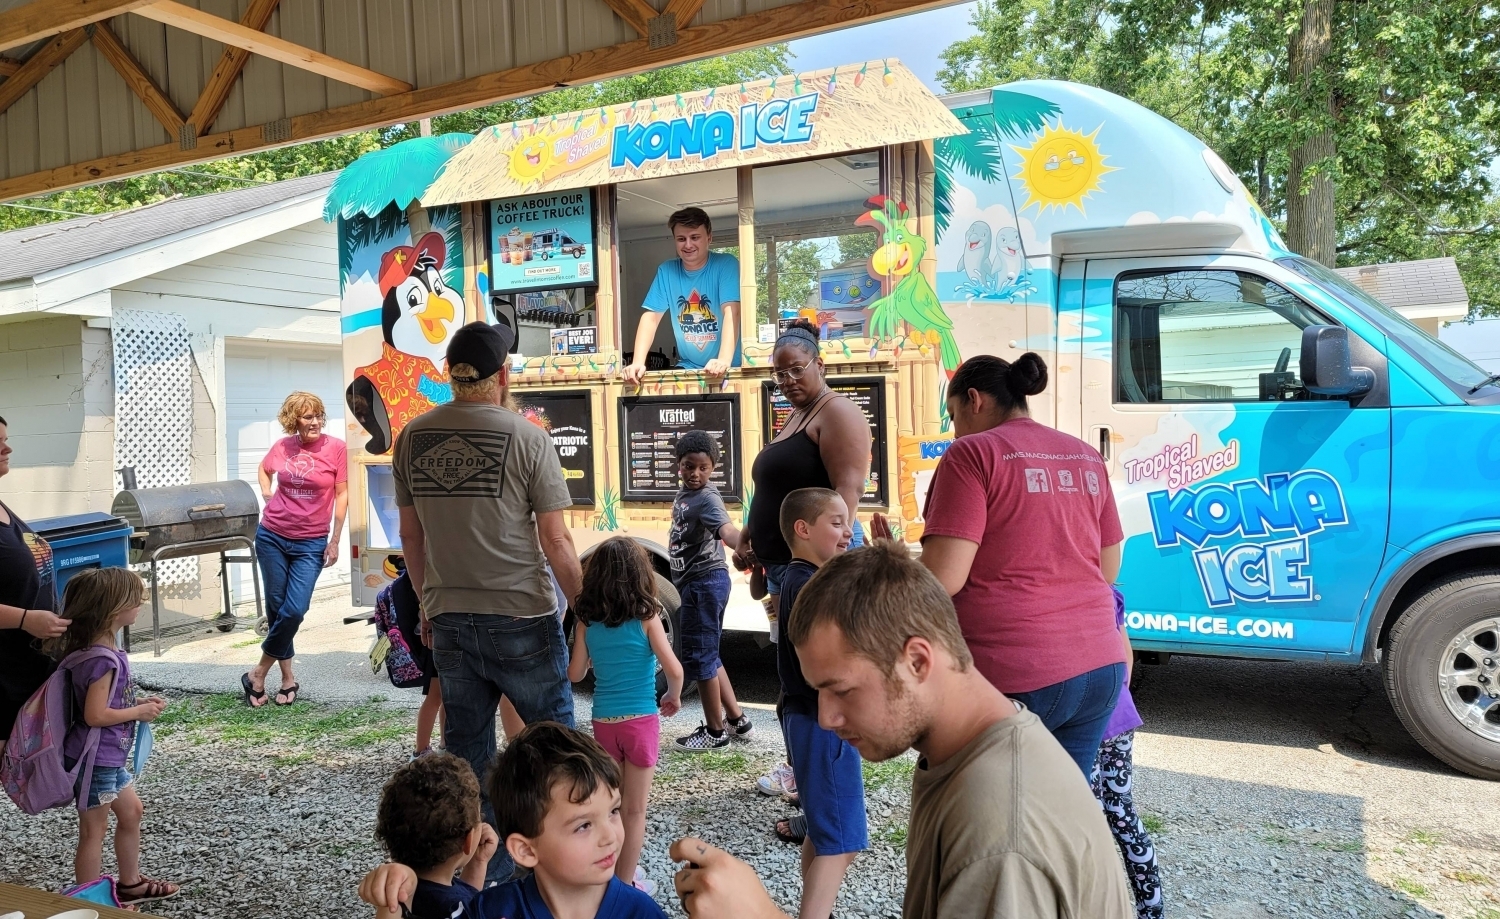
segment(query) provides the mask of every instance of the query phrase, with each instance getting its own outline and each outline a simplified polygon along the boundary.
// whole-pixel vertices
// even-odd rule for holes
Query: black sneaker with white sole
[[[755,728],[747,712],[743,712],[739,718],[731,720],[726,718],[725,722],[727,735],[735,740],[747,741]]]
[[[722,749],[728,746],[730,742],[730,734],[727,730],[715,736],[704,724],[700,723],[699,727],[690,734],[676,739],[675,744],[677,749],[687,752],[703,752]]]

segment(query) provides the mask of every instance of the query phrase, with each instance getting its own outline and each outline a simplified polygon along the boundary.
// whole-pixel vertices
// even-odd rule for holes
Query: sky
[[[790,48],[795,57],[793,64],[797,71],[813,70],[860,61],[889,57],[898,58],[934,92],[942,92],[935,75],[942,65],[940,55],[951,43],[973,32],[968,19],[975,3],[968,2],[827,33],[790,42]]]

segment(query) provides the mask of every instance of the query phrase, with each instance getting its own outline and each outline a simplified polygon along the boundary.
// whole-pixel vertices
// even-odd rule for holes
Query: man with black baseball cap
[[[477,383],[497,374],[506,367],[510,350],[514,343],[514,333],[508,326],[488,324],[476,321],[462,327],[453,334],[446,351],[450,380],[461,383]],[[464,374],[460,375],[455,368],[466,367]]]
[[[495,754],[495,711],[503,694],[526,723],[548,720],[574,725],[572,690],[566,677],[567,651],[556,609],[571,603],[581,589],[581,568],[562,511],[573,503],[549,434],[506,407],[509,352],[515,338],[511,328],[474,321],[453,333],[446,354],[454,401],[434,407],[408,424],[394,444],[392,468],[407,573],[419,597],[442,690],[447,750],[467,760],[481,779]],[[490,863],[490,879],[507,880],[513,867],[502,846]],[[564,596],[557,599],[545,568],[549,563]],[[519,658],[529,661],[524,669],[513,665]],[[494,822],[488,801],[485,818]]]

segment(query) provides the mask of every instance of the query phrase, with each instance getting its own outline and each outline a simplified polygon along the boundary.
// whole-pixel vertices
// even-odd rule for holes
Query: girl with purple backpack
[[[116,644],[116,632],[135,623],[146,593],[141,577],[125,568],[106,568],[80,571],[65,585],[62,617],[68,621],[67,631],[44,647],[58,661],[84,649],[101,649],[106,653],[91,655],[67,669],[74,702],[63,750],[65,765],[70,771],[85,754],[91,728],[100,730],[90,778],[87,767],[79,771],[79,782],[90,782],[79,823],[79,840],[75,858],[76,883],[86,884],[102,875],[102,850],[111,811],[116,817],[115,846],[119,874],[118,897],[126,905],[171,897],[179,891],[178,885],[149,878],[140,872],[141,821],[144,807],[134,788],[128,764],[138,722],[154,722],[166,707],[166,701],[158,696],[135,701],[127,654]]]
[[[1107,822],[1124,859],[1137,909],[1137,919],[1160,919],[1163,915],[1162,885],[1152,839],[1136,810],[1133,798],[1133,745],[1135,729],[1144,723],[1135,706],[1129,688],[1133,651],[1124,628],[1125,607],[1123,593],[1112,585],[1117,625],[1124,647],[1126,666],[1125,678],[1114,710],[1105,730],[1091,776],[1092,789],[1104,810]]]

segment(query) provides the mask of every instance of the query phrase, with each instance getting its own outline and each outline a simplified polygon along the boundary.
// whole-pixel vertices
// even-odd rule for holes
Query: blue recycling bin
[[[129,539],[133,531],[132,526],[121,518],[101,512],[88,513],[27,521],[32,529],[49,543],[52,549],[57,593],[60,602],[66,582],[79,571],[90,568],[121,567],[128,565]]]

